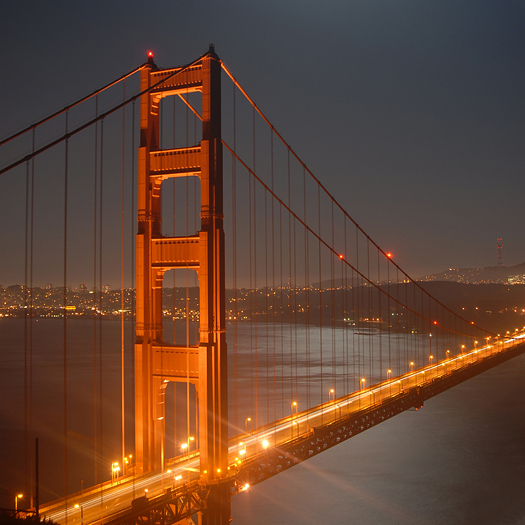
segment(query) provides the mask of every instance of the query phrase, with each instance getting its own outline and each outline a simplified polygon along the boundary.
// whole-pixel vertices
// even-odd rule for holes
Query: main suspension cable
[[[316,183],[334,203],[341,211],[372,244],[386,258],[388,258],[390,264],[392,264],[411,282],[425,294],[430,297],[438,304],[466,323],[470,322],[463,318],[451,310],[441,302],[432,296],[414,279],[410,276],[394,261],[389,257],[386,253],[359,225],[346,211],[335,198],[311,171],[292,148],[280,134],[273,125],[239,83],[230,71],[223,61],[221,61],[222,68],[245,97],[266,123],[274,132],[288,150],[313,179]],[[479,327],[476,328],[494,337],[496,334]]]
[[[6,139],[0,140],[0,146],[1,146],[22,135],[29,131],[34,130],[41,125],[64,113],[86,101],[108,89],[138,72],[149,64],[145,63],[126,74],[88,95],[44,118],[39,121],[8,137]]]

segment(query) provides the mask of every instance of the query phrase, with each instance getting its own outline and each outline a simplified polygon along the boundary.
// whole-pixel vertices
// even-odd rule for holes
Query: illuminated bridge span
[[[23,380],[26,491],[35,510],[60,523],[180,522],[197,515],[203,524],[228,524],[232,496],[405,410],[422,406],[425,400],[524,351],[523,333],[499,335],[481,329],[432,297],[363,231],[312,173],[253,102],[211,47],[209,52],[187,66],[160,70],[152,60],[81,100],[0,142],[2,192],[8,191],[12,201],[3,210],[13,226],[6,238],[21,282],[17,304],[5,305],[3,316],[23,318],[18,324]],[[45,378],[52,378],[61,413],[53,431],[46,427],[48,404],[39,402]],[[59,468],[37,471],[33,444],[36,437]],[[43,370],[39,365],[49,339],[42,330],[52,329],[53,369]]]

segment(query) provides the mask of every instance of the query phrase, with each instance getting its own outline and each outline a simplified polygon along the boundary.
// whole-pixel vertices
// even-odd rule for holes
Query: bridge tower
[[[209,52],[189,67],[159,70],[151,59],[141,73],[141,92],[148,91],[141,96],[141,116],[138,170],[138,229],[136,246],[137,272],[135,365],[135,445],[136,473],[143,473],[164,467],[164,392],[168,381],[191,382],[196,386],[198,401],[198,432],[201,480],[211,490],[204,523],[215,524],[229,523],[230,511],[228,490],[220,480],[226,476],[228,447],[227,352],[225,337],[225,280],[224,259],[222,146],[221,141],[221,64],[211,45]],[[199,279],[200,319],[200,339],[197,345],[184,347],[168,344],[163,341],[162,300],[163,275],[167,270],[188,268],[196,271]],[[199,177],[201,188],[201,230],[194,235],[186,237],[166,237],[161,234],[161,183],[170,177]],[[162,98],[199,91],[202,95],[202,141],[193,147],[165,150],[159,150],[159,108]]]

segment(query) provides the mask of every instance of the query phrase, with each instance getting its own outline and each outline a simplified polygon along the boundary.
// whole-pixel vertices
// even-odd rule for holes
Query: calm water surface
[[[422,410],[406,412],[328,451],[233,498],[233,523],[254,525],[273,524],[504,524],[525,523],[525,355],[481,375],[427,402]],[[68,468],[64,470],[63,322],[59,319],[34,321],[33,338],[33,426],[40,440],[42,499],[49,500],[62,494],[66,482],[70,492],[80,490],[81,478],[86,486],[94,482],[94,399],[101,386],[94,387],[94,338],[101,339],[90,321],[68,321],[67,390]],[[24,490],[24,384],[28,379],[24,372],[24,320],[0,319],[0,486],[15,492]],[[105,322],[102,329],[102,385],[104,396],[102,426],[102,443],[97,443],[105,458],[96,475],[106,477],[112,458],[118,458],[120,445],[120,323]],[[131,325],[126,325],[126,406],[132,408],[131,389],[132,381]],[[271,384],[272,376],[266,375],[265,328],[257,329],[262,385],[266,376]],[[253,394],[248,380],[241,383],[239,397],[247,403],[239,408],[239,420],[252,412],[248,400]],[[248,327],[239,333],[239,373],[246,376],[249,357],[240,348],[250,336]],[[259,420],[273,416],[273,410],[286,414],[287,402],[282,409],[261,395]],[[289,384],[293,371],[284,372],[282,381],[290,396],[296,395]],[[133,420],[129,412],[126,424],[128,435],[132,436]],[[323,396],[319,385],[312,385],[311,397]],[[303,405],[307,394],[300,384],[297,393]],[[330,359],[331,350],[327,344],[325,359]],[[315,334],[311,334],[310,343],[315,348]],[[297,371],[304,365],[299,358]],[[230,355],[234,345],[229,342]]]

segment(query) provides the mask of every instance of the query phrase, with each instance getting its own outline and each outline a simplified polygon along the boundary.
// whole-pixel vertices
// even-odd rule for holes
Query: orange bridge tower
[[[168,381],[191,382],[196,386],[198,399],[197,424],[200,459],[200,480],[211,490],[203,522],[211,524],[228,524],[230,515],[228,489],[220,480],[227,475],[228,436],[227,355],[225,336],[225,255],[223,221],[223,188],[221,126],[221,64],[211,45],[209,52],[189,66],[159,71],[151,59],[141,73],[141,113],[138,171],[138,228],[136,248],[137,270],[135,367],[135,445],[137,474],[162,468],[164,463],[164,392]],[[197,272],[199,283],[200,313],[200,339],[197,345],[184,347],[167,344],[163,339],[162,304],[163,275],[167,270],[188,268]],[[166,237],[161,234],[161,182],[172,177],[198,177],[200,181],[201,205],[201,230],[186,237]],[[202,95],[202,141],[193,147],[164,150],[159,150],[159,107],[162,98],[199,91]]]

